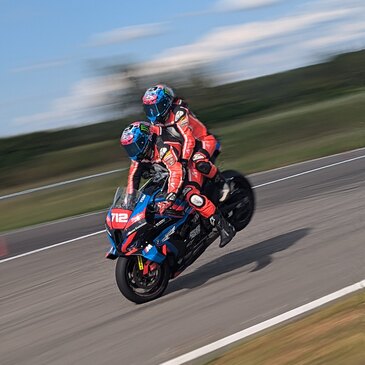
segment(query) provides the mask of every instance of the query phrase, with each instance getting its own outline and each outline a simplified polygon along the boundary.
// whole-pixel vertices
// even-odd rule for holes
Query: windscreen
[[[134,190],[130,193],[128,193],[126,188],[120,188],[122,187],[118,188],[115,194],[112,206],[112,208],[119,208],[127,210],[133,211],[137,203],[144,194],[137,190]]]

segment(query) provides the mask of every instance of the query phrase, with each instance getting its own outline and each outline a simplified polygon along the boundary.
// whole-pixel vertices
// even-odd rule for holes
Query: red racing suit
[[[179,157],[181,152],[181,144],[175,139],[170,137],[163,139],[165,133],[159,128],[154,128],[152,155],[150,159],[146,159],[139,162],[139,161],[132,160],[129,172],[127,190],[128,193],[132,193],[133,189],[138,189],[141,179],[143,171],[151,166],[151,163],[160,163],[168,169],[169,175],[167,194],[178,194],[182,187],[184,180],[184,175],[182,166],[179,161]],[[157,135],[156,131],[162,132]]]
[[[214,178],[217,174],[218,170],[216,166],[210,161],[217,147],[217,139],[211,134],[210,134],[205,126],[189,109],[187,105],[182,99],[176,98],[166,119],[164,125],[171,134],[177,138],[180,137],[183,147],[181,159],[187,161],[192,160],[196,169],[208,178]]]
[[[167,191],[167,197],[174,196],[173,200],[179,195],[183,188],[184,197],[192,207],[205,218],[210,218],[216,211],[215,205],[206,197],[200,193],[201,185],[203,181],[203,177],[199,171],[194,167],[192,162],[189,163],[188,175],[189,175],[188,181],[184,184],[184,170],[180,161],[182,152],[182,144],[162,127],[155,127],[154,129],[152,153],[150,158],[138,162],[133,160],[130,167],[128,179],[127,192],[131,193],[139,187],[143,171],[150,168],[152,164],[156,163],[161,164],[169,170],[169,177]]]

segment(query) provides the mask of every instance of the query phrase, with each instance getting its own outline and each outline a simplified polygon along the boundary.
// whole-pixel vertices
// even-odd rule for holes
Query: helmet
[[[141,160],[147,157],[151,147],[152,141],[152,134],[150,130],[150,125],[145,122],[138,121],[132,123],[127,127],[124,130],[121,135],[120,142],[125,149],[129,157],[133,160]]]
[[[159,84],[155,86],[148,89],[145,93],[142,99],[144,107],[145,112],[148,119],[153,123],[157,121],[165,118],[172,105],[174,97],[174,93],[172,89],[164,85]]]

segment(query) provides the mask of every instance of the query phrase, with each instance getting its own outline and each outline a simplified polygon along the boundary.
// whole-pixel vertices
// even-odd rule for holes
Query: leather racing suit
[[[217,177],[218,173],[218,168],[210,161],[216,151],[218,144],[217,139],[211,134],[210,134],[205,126],[192,112],[181,98],[175,98],[171,108],[165,120],[164,125],[172,135],[181,140],[183,148],[181,158],[185,164],[191,159],[195,168],[203,175],[211,179]]]
[[[168,203],[164,208],[171,206],[182,190],[185,198],[188,202],[199,214],[205,218],[211,218],[216,212],[216,207],[210,200],[200,192],[203,180],[203,176],[196,168],[192,161],[189,162],[187,174],[188,178],[184,184],[185,176],[185,172],[180,161],[183,151],[183,147],[179,140],[167,132],[165,128],[155,126],[153,129],[153,138],[152,149],[149,158],[141,161],[132,161],[129,171],[127,190],[130,194],[134,189],[138,189],[141,179],[144,170],[149,169],[151,165],[156,163],[161,164],[168,169],[169,175],[166,199]]]

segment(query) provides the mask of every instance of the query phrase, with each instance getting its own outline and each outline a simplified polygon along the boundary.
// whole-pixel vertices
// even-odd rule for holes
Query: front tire
[[[145,303],[156,299],[161,296],[167,287],[170,276],[170,270],[166,259],[161,265],[156,263],[155,262],[156,269],[150,271],[147,275],[143,275],[143,273],[138,266],[137,256],[130,256],[128,257],[119,257],[116,266],[116,281],[119,289],[124,296],[129,300],[137,304]]]
[[[232,170],[228,170],[221,173],[230,182],[233,187],[233,190],[230,194],[227,204],[232,202],[237,202],[236,206],[233,210],[233,215],[229,220],[231,224],[235,227],[236,231],[240,231],[244,229],[250,222],[254,213],[255,207],[255,196],[251,185],[247,178],[241,174],[236,171]]]

